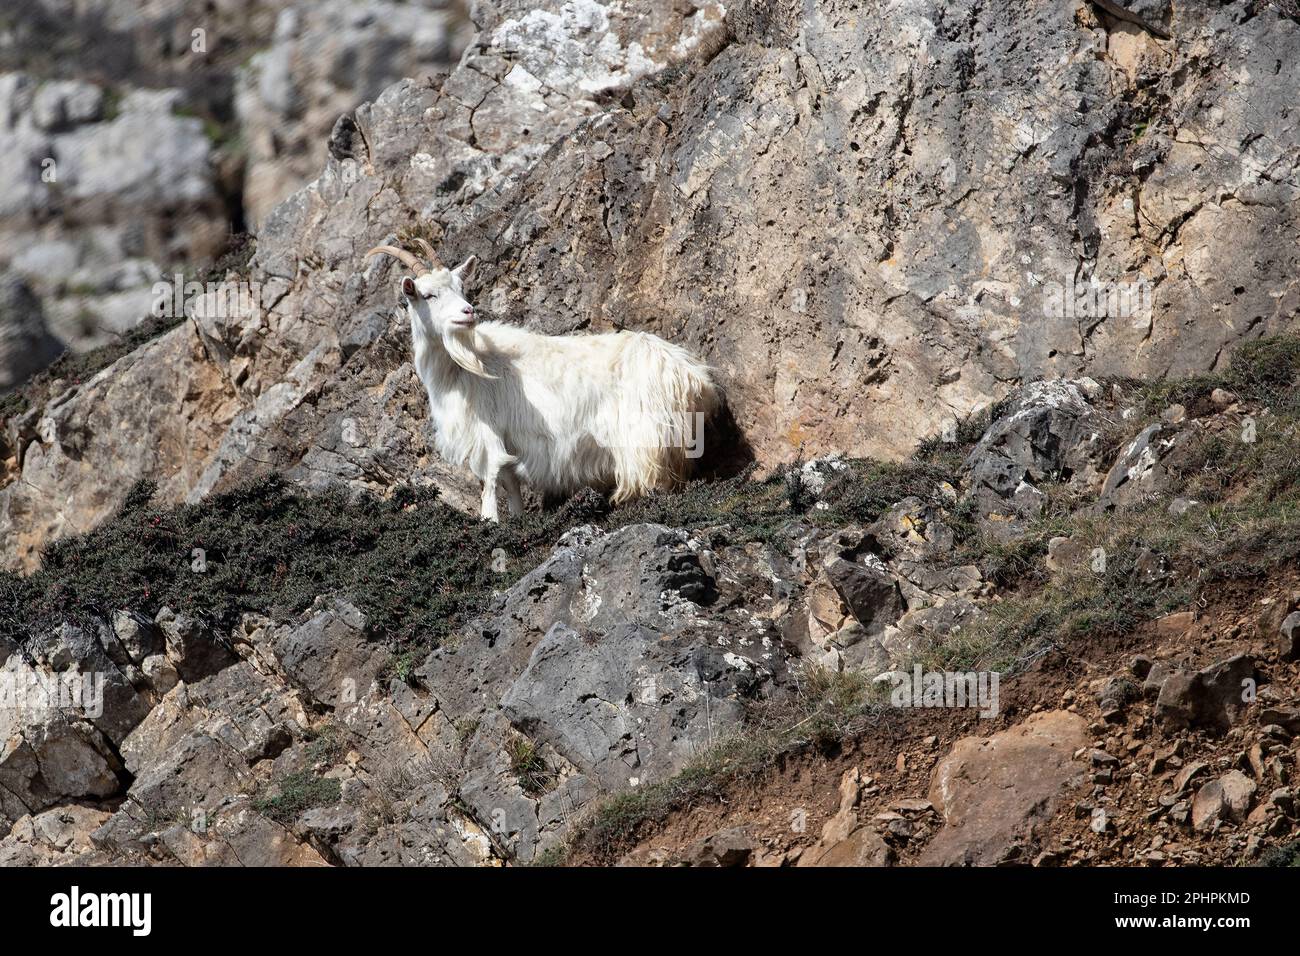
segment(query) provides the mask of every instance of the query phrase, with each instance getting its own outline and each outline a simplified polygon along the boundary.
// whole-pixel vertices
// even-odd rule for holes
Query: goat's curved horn
[[[411,242],[422,250],[433,268],[445,268],[439,257],[428,241],[423,238],[411,238]]]
[[[363,258],[367,259],[378,254],[386,254],[396,258],[413,271],[417,277],[430,271],[412,252],[389,245],[381,245],[373,248],[367,252]]]

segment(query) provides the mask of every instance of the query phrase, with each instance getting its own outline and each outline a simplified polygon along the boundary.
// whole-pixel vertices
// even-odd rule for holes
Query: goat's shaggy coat
[[[474,322],[472,309],[461,295],[461,276],[472,260],[456,270],[437,268],[401,282],[411,323],[416,368],[428,394],[438,451],[451,465],[466,464],[483,483],[482,516],[497,520],[496,487],[500,479],[516,512],[524,509],[518,483],[521,479],[544,494],[569,495],[586,486],[612,491],[615,503],[671,487],[686,477],[689,449],[700,441],[701,424],[718,408],[719,397],[708,368],[686,350],[649,333],[635,332],[558,336],[544,335],[498,322]]]

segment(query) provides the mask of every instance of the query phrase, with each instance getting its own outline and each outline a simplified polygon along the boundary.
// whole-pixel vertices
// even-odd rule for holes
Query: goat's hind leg
[[[507,495],[511,514],[520,515],[524,513],[525,507],[520,488],[519,479],[514,464],[501,468],[501,481],[505,488]]]

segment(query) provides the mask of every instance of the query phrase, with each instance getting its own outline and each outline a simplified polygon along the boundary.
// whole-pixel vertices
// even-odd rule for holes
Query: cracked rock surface
[[[1218,368],[1232,343],[1281,329],[1296,308],[1295,171],[1300,135],[1291,105],[1300,82],[1297,22],[1247,0],[1208,7],[1153,4],[1142,15],[1172,34],[1170,42],[1082,3],[993,1],[960,11],[948,4],[747,1],[733,4],[487,0],[473,5],[477,38],[447,79],[406,78],[332,125],[317,179],[265,214],[249,276],[263,291],[258,307],[224,312],[200,301],[187,323],[124,359],[113,380],[134,366],[165,383],[166,416],[139,422],[136,394],[104,402],[104,382],[73,383],[44,414],[9,424],[7,484],[0,490],[0,534],[6,566],[31,568],[41,543],[103,520],[137,477],[159,478],[171,500],[195,499],[266,470],[280,470],[310,488],[337,481],[381,491],[412,477],[467,505],[473,490],[434,456],[387,264],[360,262],[363,250],[412,227],[436,236],[446,259],[482,258],[474,300],[484,314],[547,331],[647,328],[697,350],[718,368],[739,425],[764,465],[792,459],[798,451],[901,457],[926,436],[1034,377],[1149,377]],[[1099,311],[1097,291],[1142,285],[1150,308]],[[1060,290],[1091,290],[1083,307]],[[1012,510],[1032,513],[1032,493]]]

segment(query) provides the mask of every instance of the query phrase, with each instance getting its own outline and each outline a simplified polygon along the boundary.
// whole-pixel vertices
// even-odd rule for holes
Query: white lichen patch
[[[533,10],[521,18],[506,19],[493,33],[492,43],[496,48],[517,53],[529,74],[548,87],[568,94],[593,93],[623,86],[662,67],[647,56],[641,44],[636,40],[624,45],[612,26],[611,15],[622,12],[617,4],[606,5],[592,0],[566,0],[557,11]]]
[[[491,45],[516,59],[533,82],[567,96],[583,96],[620,88],[696,53],[702,46],[725,31],[725,6],[720,3],[703,3],[680,23],[680,33],[649,49],[629,33],[644,25],[644,15],[628,13],[619,0],[566,0],[555,10],[533,10],[524,15],[503,21],[492,34]],[[522,75],[512,80],[508,74],[507,83],[530,82]]]

